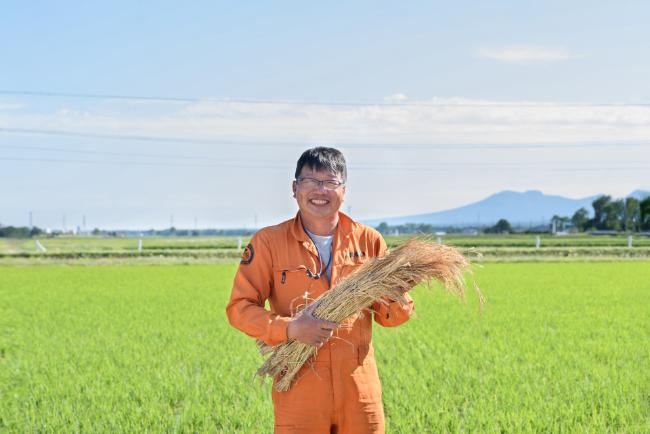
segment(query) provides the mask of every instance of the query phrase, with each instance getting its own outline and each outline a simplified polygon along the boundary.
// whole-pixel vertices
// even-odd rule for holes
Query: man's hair
[[[346,162],[342,153],[338,149],[327,147],[316,147],[307,150],[301,155],[297,162],[295,174],[296,179],[299,177],[302,170],[305,166],[317,171],[327,171],[331,173],[340,175],[343,181],[346,182],[347,174]]]

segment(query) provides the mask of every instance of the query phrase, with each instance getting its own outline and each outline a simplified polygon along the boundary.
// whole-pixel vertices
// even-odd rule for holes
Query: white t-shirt
[[[312,233],[305,229],[305,230],[314,243],[317,249],[321,263],[321,267],[325,267],[325,273],[329,281],[331,277],[331,263],[332,247],[333,235],[324,236],[316,235]],[[318,271],[320,273],[320,266]]]

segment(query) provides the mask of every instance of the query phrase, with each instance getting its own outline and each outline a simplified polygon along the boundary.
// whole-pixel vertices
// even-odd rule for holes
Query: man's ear
[[[293,197],[295,198],[296,196],[297,184],[295,180],[293,181],[292,182],[292,189]]]

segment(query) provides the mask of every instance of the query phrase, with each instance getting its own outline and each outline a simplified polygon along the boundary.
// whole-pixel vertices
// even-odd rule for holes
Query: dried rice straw
[[[437,244],[421,239],[410,239],[385,257],[373,258],[333,288],[325,292],[309,306],[313,316],[317,318],[339,323],[369,307],[375,302],[386,298],[398,301],[404,305],[408,303],[400,288],[410,290],[419,283],[437,280],[450,292],[463,300],[465,295],[465,284],[463,273],[469,270],[469,263],[457,249],[449,246]],[[257,375],[274,377],[281,375],[274,388],[279,391],[285,391],[289,389],[295,376],[312,355],[317,351],[316,347],[293,340],[276,346],[269,346],[258,340],[261,354],[271,354],[258,370]],[[475,285],[481,308],[484,300],[479,288]]]

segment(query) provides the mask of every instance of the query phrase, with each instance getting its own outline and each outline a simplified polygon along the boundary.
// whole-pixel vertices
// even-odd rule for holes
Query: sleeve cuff
[[[288,317],[275,316],[275,317],[271,319],[270,323],[269,338],[270,336],[271,345],[276,345],[287,341],[287,330],[288,326],[292,319]]]

